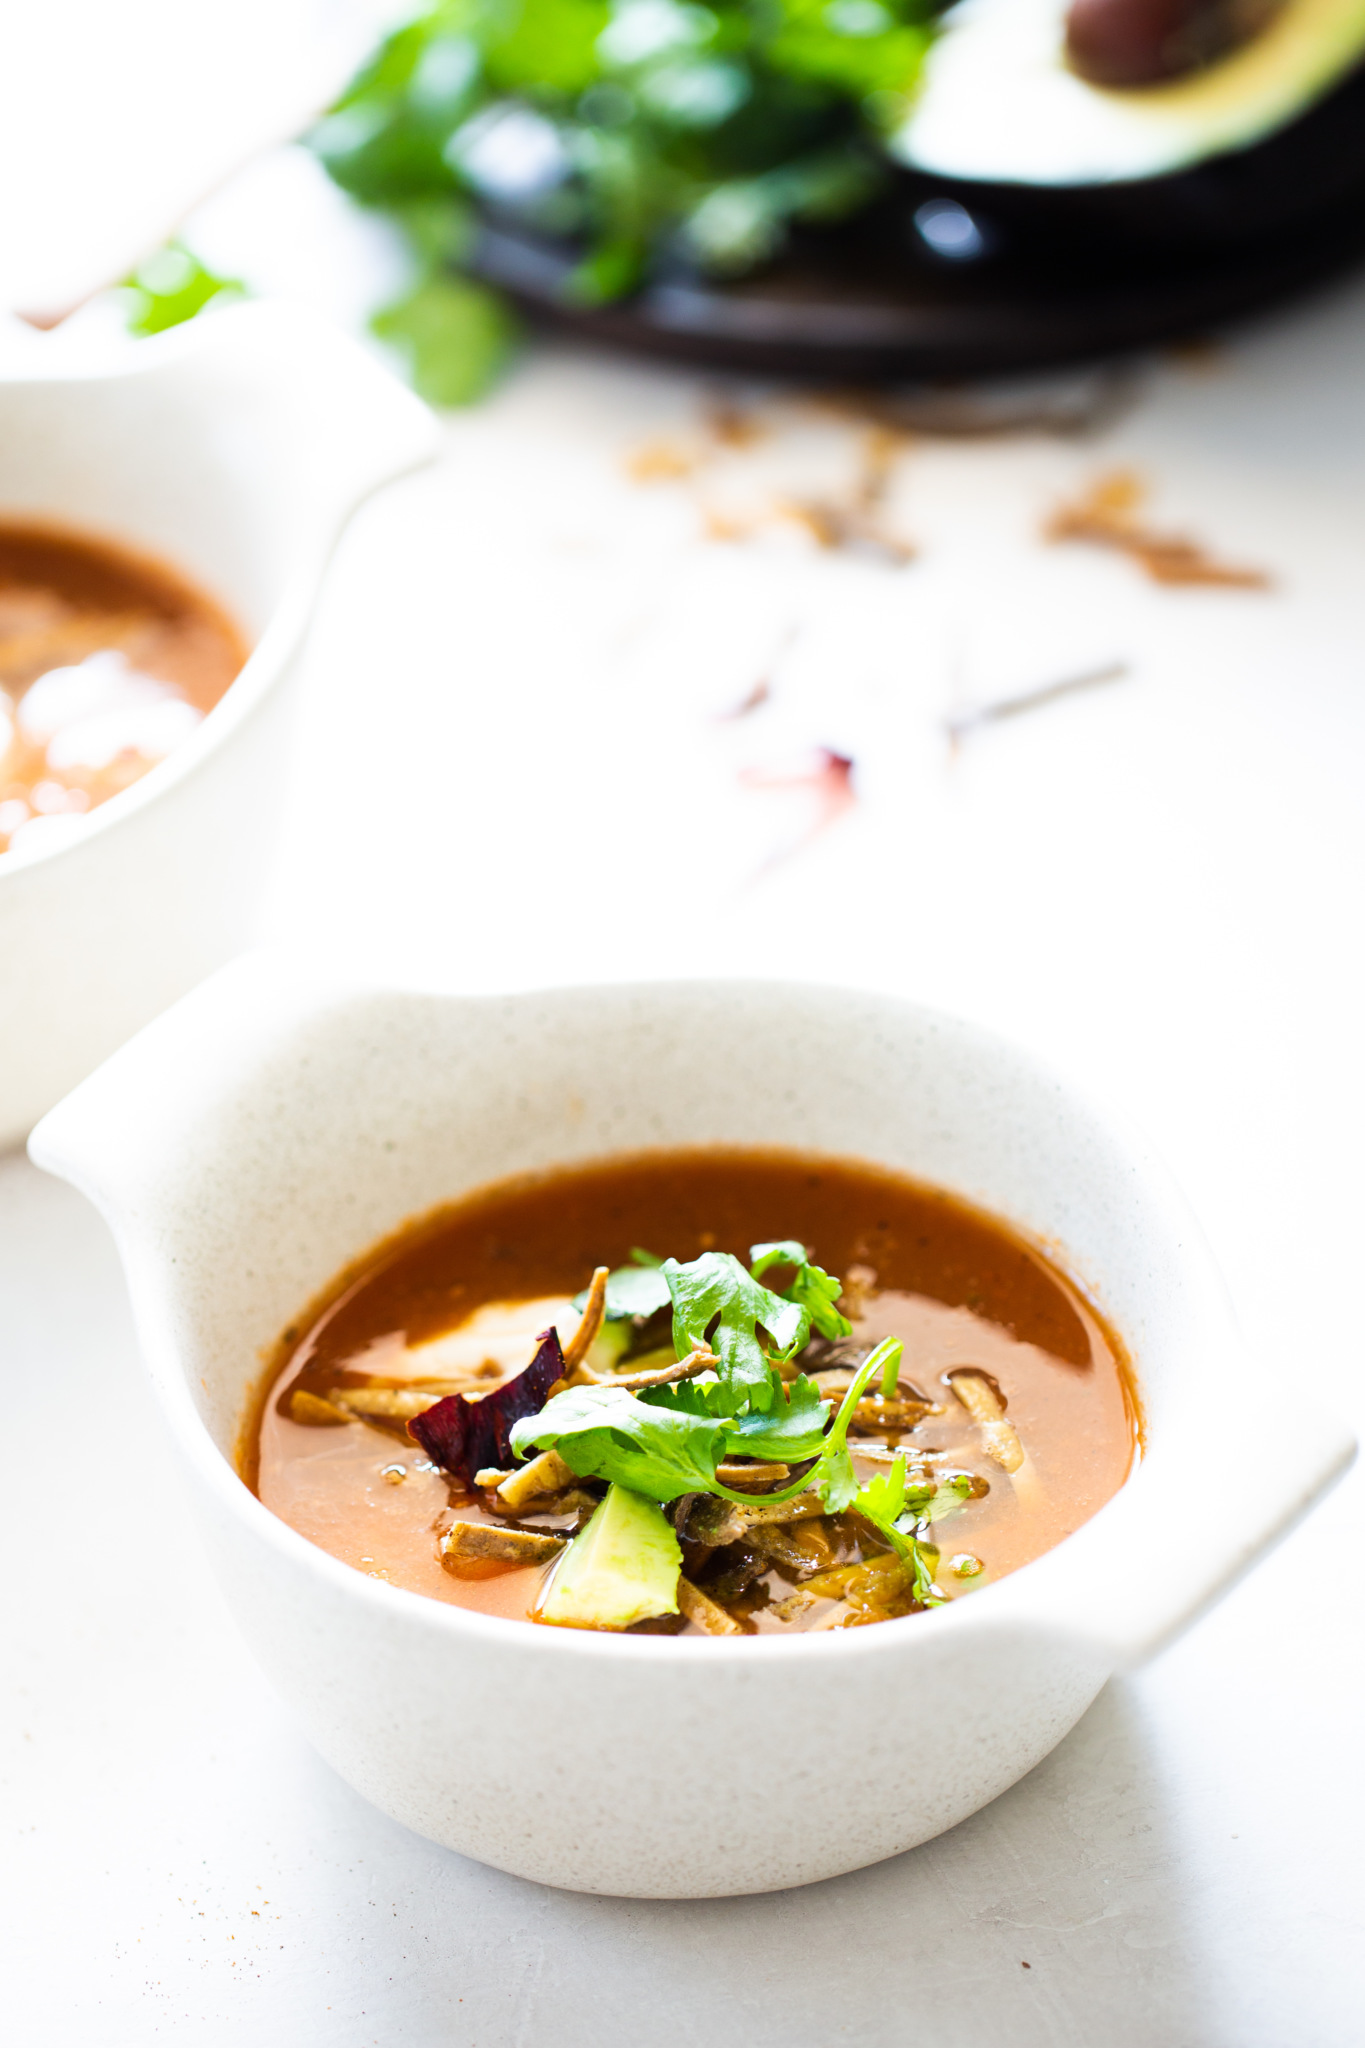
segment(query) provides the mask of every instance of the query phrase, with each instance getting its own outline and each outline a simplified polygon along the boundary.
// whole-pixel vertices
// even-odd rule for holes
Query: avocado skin
[[[978,182],[908,171],[898,174],[898,187],[913,209],[930,196],[952,197],[996,231],[998,249],[1013,258],[1092,251],[1115,256],[1120,250],[1166,252],[1230,249],[1288,234],[1301,225],[1312,225],[1365,196],[1365,65],[1363,61],[1332,91],[1289,124],[1255,144],[1209,158],[1191,168],[1152,179],[1067,187]]]

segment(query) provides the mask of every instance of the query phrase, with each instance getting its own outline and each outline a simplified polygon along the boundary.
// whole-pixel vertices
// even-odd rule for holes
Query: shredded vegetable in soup
[[[55,529],[0,523],[0,852],[56,844],[82,815],[137,781],[193,732],[234,679],[247,657],[236,628],[215,603],[171,570],[103,542]]]
[[[286,1333],[246,1440],[245,1475],[268,1507],[312,1541],[373,1578],[507,1619],[584,1629],[726,1636],[852,1627],[914,1615],[975,1591],[1049,1549],[1090,1517],[1123,1484],[1137,1447],[1136,1412],[1122,1347],[1090,1303],[1040,1247],[947,1194],[866,1166],[776,1153],[712,1151],[642,1155],[498,1186],[420,1222],[339,1278],[329,1297]]]

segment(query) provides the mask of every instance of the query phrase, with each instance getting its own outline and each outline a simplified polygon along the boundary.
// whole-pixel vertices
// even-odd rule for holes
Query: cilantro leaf
[[[552,1398],[538,1415],[520,1420],[511,1432],[511,1448],[518,1457],[553,1446],[569,1466],[581,1476],[600,1477],[662,1502],[692,1491],[719,1491],[715,1470],[724,1450],[725,1426],[716,1419],[681,1410],[648,1406],[624,1388],[605,1386],[570,1387]]]
[[[879,1372],[890,1373],[902,1355],[903,1345],[899,1339],[888,1338],[878,1345],[864,1362],[846,1393],[826,1439],[816,1482],[829,1512],[840,1512],[852,1504],[860,1489],[847,1444],[847,1432],[866,1387]]]
[[[828,1339],[837,1339],[850,1334],[852,1325],[835,1306],[841,1291],[841,1282],[818,1266],[808,1262],[801,1267],[792,1286],[787,1291],[787,1297],[804,1309],[817,1333]]]
[[[752,1246],[750,1250],[750,1270],[755,1279],[763,1279],[766,1274],[775,1267],[799,1268],[805,1265],[807,1258],[806,1247],[800,1241],[786,1240]]]
[[[246,297],[246,289],[240,280],[217,276],[181,243],[173,241],[147,259],[126,283],[131,288],[126,317],[129,330],[137,336],[151,336],[196,317],[212,301],[224,303]]]
[[[915,1599],[925,1606],[942,1604],[942,1597],[934,1590],[933,1569],[939,1554],[933,1546],[921,1544],[917,1533],[922,1524],[907,1514],[907,1500],[926,1491],[923,1487],[906,1488],[906,1460],[903,1454],[896,1459],[889,1472],[879,1473],[858,1489],[850,1505],[877,1528],[909,1571]]]
[[[888,1472],[878,1472],[860,1489],[857,1499],[858,1510],[878,1526],[891,1531],[906,1509],[906,1460],[902,1454],[896,1460]]]
[[[785,1387],[780,1382],[775,1386],[769,1411],[752,1411],[732,1419],[727,1432],[727,1450],[733,1453],[794,1463],[821,1453],[830,1406],[810,1379],[802,1375]]]
[[[774,1267],[783,1266],[796,1268],[792,1284],[783,1291],[783,1298],[804,1310],[811,1326],[823,1337],[833,1340],[851,1334],[851,1324],[838,1310],[836,1305],[841,1291],[841,1281],[808,1261],[805,1246],[796,1241],[781,1241],[752,1247],[750,1253],[753,1278],[760,1279]]]
[[[410,380],[421,395],[437,406],[459,406],[482,394],[511,350],[516,327],[502,300],[487,288],[457,275],[432,272],[404,297],[377,311],[369,323],[374,334],[402,355]]]
[[[806,1342],[809,1332],[808,1312],[759,1284],[732,1254],[708,1252],[686,1266],[667,1258],[661,1269],[669,1287],[674,1309],[673,1332],[675,1349],[679,1358],[709,1342],[718,1359],[718,1376],[725,1385],[747,1391],[752,1407],[766,1409],[772,1400],[772,1362],[785,1362]],[[760,1327],[767,1333],[772,1349],[766,1353],[758,1335]]]
[[[971,1496],[972,1480],[970,1473],[955,1473],[945,1477],[928,1491],[928,1497],[917,1499],[916,1495],[923,1495],[924,1489],[912,1488],[907,1491],[907,1515],[912,1516],[921,1530],[965,1505]]]
[[[724,1422],[729,1426],[737,1409],[747,1406],[747,1395],[738,1395],[711,1373],[683,1381],[665,1384],[645,1390],[639,1397],[648,1405]]]
[[[753,1409],[743,1400],[737,1413],[735,1391],[710,1375],[647,1390],[641,1397],[646,1404],[677,1412],[713,1418],[725,1422],[725,1453],[775,1459],[795,1463],[820,1455],[830,1406],[810,1380],[802,1376],[787,1389],[775,1375],[769,1410]]]

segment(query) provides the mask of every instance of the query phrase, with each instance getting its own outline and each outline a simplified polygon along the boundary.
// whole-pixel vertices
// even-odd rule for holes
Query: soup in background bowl
[[[235,623],[209,595],[170,567],[95,536],[0,520],[0,853],[60,843],[87,813],[142,778],[196,730],[236,677],[248,657],[248,645]]]
[[[249,942],[273,859],[290,763],[292,699],[306,627],[328,557],[347,516],[371,489],[432,455],[440,432],[428,410],[352,340],[295,308],[243,305],[140,344],[109,367],[36,351],[0,384],[0,959],[0,1148],[18,1141],[44,1111],[135,1030]]]
[[[1244,1571],[1350,1461],[1351,1438],[1311,1403],[1282,1431],[1283,1398],[1242,1348],[1197,1226],[1148,1151],[1033,1055],[974,1025],[889,996],[801,985],[707,982],[591,987],[472,999],[360,984],[327,962],[270,953],[229,967],[125,1047],[34,1132],[32,1156],[93,1196],[116,1233],[155,1390],[186,1469],[207,1555],[247,1639],[324,1757],[386,1813],[459,1852],[546,1883],[599,1892],[676,1898],[775,1889],[855,1869],[941,1833],[1014,1782],[1060,1741],[1111,1674],[1149,1656]],[[346,1414],[359,1394],[382,1392],[411,1336],[456,1344],[466,1307],[565,1298],[601,1262],[620,1272],[633,1249],[693,1265],[708,1232],[776,1297],[792,1292],[798,1271],[753,1255],[755,1224],[838,1264],[845,1306],[861,1239],[883,1293],[970,1315],[955,1359],[997,1379],[1008,1422],[1050,1486],[1055,1451],[1039,1389],[1107,1390],[1091,1499],[1121,1478],[1132,1445],[1119,1345],[1140,1407],[1144,1450],[1124,1484],[1043,1552],[937,1604],[910,1596],[905,1612],[875,1626],[744,1626],[747,1588],[721,1589],[693,1552],[686,1574],[737,1626],[721,1634],[533,1624],[476,1608],[427,1549],[435,1599],[337,1555],[263,1504],[237,1469],[241,1425],[283,1334],[303,1375],[304,1303],[321,1305],[309,1396]],[[888,1214],[841,1218],[788,1178],[723,1214],[722,1185],[704,1162],[720,1152],[813,1157],[895,1181],[909,1214],[938,1189],[948,1221],[1027,1275],[1034,1321],[989,1287],[959,1288],[867,1234]],[[624,1159],[691,1153],[701,1175],[687,1201],[660,1182],[652,1223],[672,1241],[640,1244],[631,1205],[592,1200],[554,1221],[541,1264],[532,1232],[472,1234],[465,1281],[446,1258],[483,1203],[608,1182]],[[977,1419],[932,1370],[937,1353],[873,1385],[868,1400],[898,1407],[893,1435],[988,1480],[987,1508],[1013,1483]],[[354,1420],[294,1421],[301,1442],[409,1465],[411,1439]],[[444,1481],[422,1475],[431,1547],[455,1520],[521,1520],[451,1507]],[[768,1584],[769,1604],[810,1589],[803,1563]],[[345,1499],[335,1550],[353,1541],[354,1496],[323,1487],[314,1502]],[[982,1559],[1008,1561],[1004,1520],[980,1534]],[[1044,1351],[1031,1384],[1011,1378],[1021,1342]],[[794,1340],[788,1303],[763,1308],[779,1347]],[[523,1568],[465,1582],[501,1599]],[[1086,1368],[1071,1316],[1107,1342]],[[464,1378],[471,1354],[450,1352],[428,1377]],[[481,1406],[455,1392],[455,1418],[468,1433]],[[939,1548],[914,1515],[901,1540]],[[718,1447],[704,1422],[692,1470]],[[918,1393],[945,1412],[911,1422]],[[350,1271],[355,1323],[334,1284]],[[480,1329],[473,1364],[500,1357]],[[919,1336],[894,1302],[907,1354]],[[806,1302],[835,1306],[809,1273]],[[440,1258],[419,1287],[423,1243]]]

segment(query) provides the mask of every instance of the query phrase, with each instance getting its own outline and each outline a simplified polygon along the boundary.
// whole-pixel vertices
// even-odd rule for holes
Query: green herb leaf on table
[[[435,405],[456,406],[467,403],[489,384],[512,347],[517,329],[500,296],[483,286],[453,274],[429,275],[415,290],[376,313],[370,322],[374,334],[402,355],[411,382],[420,395]]]
[[[130,295],[127,317],[129,332],[145,337],[160,333],[193,318],[213,301],[221,304],[247,296],[246,289],[240,280],[217,276],[183,245],[174,241],[154,254],[125,282]]]

